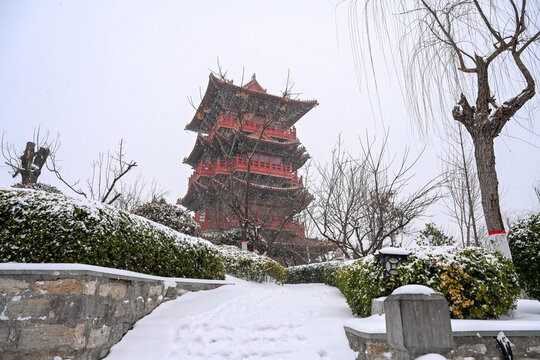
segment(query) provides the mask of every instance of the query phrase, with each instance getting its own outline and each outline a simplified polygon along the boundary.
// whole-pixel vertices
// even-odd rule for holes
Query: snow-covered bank
[[[237,284],[209,291],[188,294],[160,306],[153,313],[139,321],[111,351],[106,360],[145,359],[284,359],[305,360],[322,359],[355,360],[355,353],[350,349],[342,325],[353,316],[340,292],[335,288],[320,284],[284,285],[260,284],[227,278]]]

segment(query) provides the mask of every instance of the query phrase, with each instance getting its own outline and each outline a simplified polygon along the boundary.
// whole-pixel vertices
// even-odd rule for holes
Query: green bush
[[[339,261],[328,261],[330,262],[325,262],[289,267],[287,269],[287,274],[286,283],[292,284],[305,283],[324,283],[333,286],[338,286],[338,282],[341,269],[344,263]]]
[[[383,269],[372,256],[366,257],[344,268],[340,279],[339,286],[354,314],[365,316],[370,316],[371,300],[377,297],[389,295],[395,288],[409,284],[418,284],[428,286],[443,294],[449,303],[452,318],[485,319],[496,318],[512,309],[519,294],[519,288],[517,284],[517,275],[511,262],[498,253],[476,248],[459,249],[453,248],[414,249],[408,260],[398,267],[396,275],[391,276],[386,282],[383,278]]]
[[[385,286],[383,278],[383,270],[374,257],[370,255],[356,261],[344,267],[341,272],[338,279],[338,287],[343,294],[349,306],[354,314],[364,317],[371,315],[371,301],[375,298],[386,295],[389,293]]]
[[[176,232],[164,226],[100,203],[32,190],[0,190],[0,262],[47,263],[82,263],[109,267],[162,276],[219,279],[224,279],[224,267],[219,251],[209,242]]]
[[[258,255],[252,252],[242,251],[236,247],[231,245],[221,245],[220,247],[224,260],[226,273],[236,277],[242,278],[246,280],[260,282],[268,281],[270,277],[279,283],[284,282],[288,271],[280,264],[268,257]]]
[[[154,200],[139,206],[132,211],[135,214],[166,226],[176,231],[189,235],[199,237],[201,234],[200,225],[194,220],[186,209],[177,205],[169,204],[163,199],[159,200]]]
[[[540,213],[536,213],[527,218],[522,219],[516,222],[510,229],[508,239],[513,259],[519,278],[520,284],[530,297],[540,299]]]
[[[22,189],[30,189],[43,191],[51,193],[62,194],[62,193],[59,189],[54,186],[48,184],[40,183],[30,183],[28,184],[16,183],[12,185],[13,188]]]

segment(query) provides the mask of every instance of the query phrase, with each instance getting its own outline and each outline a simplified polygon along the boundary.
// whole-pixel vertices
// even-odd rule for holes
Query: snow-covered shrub
[[[269,280],[271,278],[280,283],[284,282],[287,272],[287,270],[281,265],[269,257],[263,256],[247,251],[243,251],[236,247],[231,245],[221,245],[219,247],[224,258],[225,270],[228,274],[251,281],[262,282]]]
[[[155,222],[159,223],[179,232],[197,237],[201,235],[200,225],[194,220],[187,210],[177,205],[169,204],[163,199],[156,201],[152,201],[139,206],[133,210],[134,214],[144,217]]]
[[[387,290],[384,285],[383,274],[383,269],[378,263],[372,254],[353,262],[342,268],[340,275],[337,282],[338,287],[345,297],[348,304],[354,314],[364,317],[371,315],[371,300],[387,294]]]
[[[0,190],[0,262],[12,261],[34,263],[47,262],[91,264],[163,276],[221,279],[225,278],[222,259],[217,248],[207,241],[182,234],[166,227],[143,218],[97,202],[72,198],[62,195],[30,190]]]
[[[310,264],[295,266],[287,268],[287,275],[286,282],[290,284],[307,283],[323,283],[337,287],[341,269],[344,263],[340,261],[330,261],[328,262],[314,263]]]
[[[17,183],[12,185],[13,188],[31,189],[43,191],[51,193],[62,194],[62,193],[59,189],[52,185],[41,183],[31,183],[27,184]]]
[[[516,222],[510,229],[508,239],[514,263],[519,277],[520,283],[529,296],[540,299],[540,213],[536,213],[527,218],[522,219]]]
[[[354,313],[361,316],[370,316],[370,305],[373,298],[388,295],[396,288],[408,284],[418,284],[430,287],[444,295],[448,302],[452,318],[484,319],[496,318],[512,309],[519,292],[517,281],[517,275],[511,262],[498,253],[478,248],[461,249],[445,247],[436,248],[412,249],[412,253],[407,261],[398,266],[396,273],[387,280],[383,280],[383,269],[373,257],[366,257],[345,268],[339,284],[341,289]]]

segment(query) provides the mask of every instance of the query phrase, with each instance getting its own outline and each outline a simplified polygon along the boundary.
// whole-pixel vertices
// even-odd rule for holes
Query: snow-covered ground
[[[137,322],[133,330],[129,331],[121,341],[112,348],[106,360],[159,359],[272,359],[311,360],[320,359],[355,360],[355,353],[350,349],[342,325],[353,317],[341,293],[335,288],[320,284],[279,285],[248,282],[229,277],[235,284],[213,290],[187,294],[175,300],[160,305],[153,313]]]
[[[137,322],[133,330],[129,331],[121,341],[112,348],[107,360],[158,359],[234,359],[311,360],[317,359],[354,360],[356,355],[349,347],[343,328],[344,324],[363,332],[379,333],[385,332],[384,315],[375,315],[364,319],[353,316],[339,290],[322,284],[277,285],[269,283],[260,284],[227,277],[227,281],[235,283],[214,290],[189,293],[175,300],[160,305],[153,313]],[[533,300],[520,300],[514,319],[488,320],[452,320],[453,331],[504,330],[540,330],[540,302]],[[426,355],[422,359],[444,359],[439,355]]]

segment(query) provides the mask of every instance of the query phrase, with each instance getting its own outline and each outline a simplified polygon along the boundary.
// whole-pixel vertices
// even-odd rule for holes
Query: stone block
[[[82,307],[82,302],[81,297],[60,297],[52,302],[56,318],[56,321],[73,326],[77,324],[76,323],[84,314]]]
[[[49,313],[50,309],[50,302],[48,299],[38,298],[22,298],[22,299],[15,297],[8,304],[5,314],[9,319],[14,320],[26,320],[31,317],[38,317],[45,316]]]
[[[372,300],[371,305],[371,315],[379,315],[384,314],[384,300],[387,298],[385,297],[380,297]]]
[[[84,295],[93,295],[95,294],[96,286],[97,281],[89,281],[85,283]]]
[[[148,292],[148,296],[153,298],[161,295],[163,290],[163,286],[160,284],[156,285],[154,285],[150,286]]]
[[[46,281],[41,283],[37,283],[34,287],[34,292],[37,294],[51,294],[55,295],[60,294],[66,294],[83,295],[85,288],[85,284],[82,280],[72,279],[60,279],[58,280],[50,281]]]
[[[534,346],[530,346],[526,348],[526,353],[529,355],[536,355],[540,356],[540,345],[536,345]]]
[[[2,278],[1,280],[0,278],[0,293],[18,293],[25,290],[29,288],[29,283],[22,281]]]
[[[15,329],[5,325],[1,326],[0,327],[0,349],[5,344],[7,344],[15,339]]]
[[[106,344],[109,340],[110,332],[111,332],[111,328],[106,326],[103,326],[103,327],[95,329],[91,329],[90,331],[87,348],[96,348]]]
[[[453,341],[448,304],[445,298],[440,294],[405,294],[389,295],[384,302],[387,336],[389,344],[395,348],[399,359],[406,359],[429,353],[445,354],[453,348]]]
[[[20,348],[33,351],[48,351],[57,349],[60,347],[68,347],[74,350],[80,350],[84,348],[86,344],[86,340],[84,335],[85,329],[85,324],[80,324],[73,328],[71,328],[57,324],[34,324],[23,329],[21,333]]]
[[[124,298],[126,294],[128,285],[126,281],[120,280],[111,280],[107,283],[101,284],[99,287],[99,294],[101,297],[105,297],[109,296],[115,299],[119,300]]]

